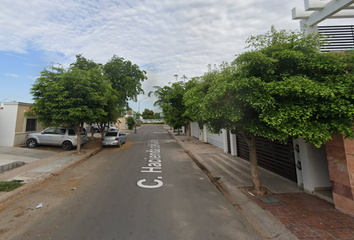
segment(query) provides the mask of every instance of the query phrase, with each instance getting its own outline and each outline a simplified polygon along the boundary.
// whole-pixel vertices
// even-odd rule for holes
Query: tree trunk
[[[190,128],[190,123],[189,123],[185,126],[187,130],[186,133],[187,131],[187,142],[189,142]]]
[[[92,140],[93,142],[94,136],[95,131],[93,126],[91,126],[91,142]]]
[[[247,144],[249,148],[250,158],[250,167],[253,185],[253,187],[256,193],[261,194],[263,194],[263,191],[259,176],[258,165],[258,160],[256,150],[256,136],[253,135],[253,134],[249,137],[244,134],[243,135],[244,139],[245,139]]]
[[[75,124],[74,129],[75,132],[77,137],[77,153],[80,154],[81,152],[81,133],[83,129],[83,124]]]
[[[101,122],[100,127],[101,139],[105,138],[104,137],[105,132],[106,124],[102,124]],[[109,123],[107,126],[107,131],[108,129]]]
[[[80,154],[81,152],[81,132],[80,130],[78,135],[77,133],[77,153]]]

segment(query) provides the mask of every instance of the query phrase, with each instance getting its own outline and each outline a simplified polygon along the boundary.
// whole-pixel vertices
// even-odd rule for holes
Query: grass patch
[[[8,192],[13,190],[17,188],[22,186],[22,183],[13,181],[13,182],[0,181],[0,191],[4,192]]]

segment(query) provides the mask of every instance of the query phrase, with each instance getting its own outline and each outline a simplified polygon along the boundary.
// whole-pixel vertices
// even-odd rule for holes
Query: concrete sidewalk
[[[207,143],[204,143],[193,137],[188,142],[185,134],[178,135],[167,128],[165,128],[177,141],[185,150],[188,154],[207,170],[213,181],[222,188],[225,195],[231,202],[243,215],[252,226],[266,239],[354,239],[354,218],[344,214],[334,209],[334,205],[315,196],[305,193],[297,187],[296,183],[282,177],[262,168],[259,168],[260,178],[262,183],[273,194],[260,196],[254,195],[242,189],[252,186],[252,182],[250,172],[249,162],[242,159],[223,152],[223,150]]]

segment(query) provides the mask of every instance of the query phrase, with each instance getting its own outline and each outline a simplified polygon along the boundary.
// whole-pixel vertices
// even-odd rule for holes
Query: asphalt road
[[[262,239],[217,189],[189,157],[179,145],[164,129],[162,125],[152,125],[141,128],[137,134],[130,134],[127,138],[127,143],[120,148],[108,148],[37,187],[31,191],[7,206],[5,210],[0,213],[0,239],[53,239],[57,240],[70,239],[114,239],[118,240],[129,239],[143,240],[148,239],[168,240],[247,239]],[[38,203],[42,203],[43,207],[36,210]]]

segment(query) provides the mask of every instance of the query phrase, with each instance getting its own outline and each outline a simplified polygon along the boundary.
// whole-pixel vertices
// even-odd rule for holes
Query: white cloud
[[[278,0],[274,1],[264,0],[183,0],[176,1],[170,0],[119,0],[115,1],[107,0],[30,0],[2,0],[0,12],[0,51],[23,53],[31,49],[45,51],[52,62],[59,62],[67,65],[75,60],[75,55],[81,53],[87,58],[92,59],[97,62],[105,63],[115,54],[139,65],[143,69],[149,71],[149,79],[143,86],[150,90],[155,85],[164,85],[174,80],[173,75],[177,74],[192,77],[202,75],[207,69],[207,64],[218,64],[224,61],[233,61],[235,55],[244,51],[245,41],[249,36],[264,33],[273,25],[280,29],[299,29],[299,21],[291,21],[291,8],[304,5],[303,0]],[[58,57],[57,53],[62,53],[63,57]]]
[[[16,74],[6,73],[5,76],[14,77],[12,78],[17,78],[20,76]]]
[[[119,1],[115,3],[108,1],[43,1],[16,1],[15,7],[12,1],[5,0],[6,15],[0,18],[1,29],[3,40],[6,44],[1,44],[1,50],[24,52],[29,46],[48,51],[61,52],[70,57],[82,52],[90,58],[104,62],[115,53],[128,59],[134,60],[145,64],[156,59],[164,59],[173,56],[188,58],[192,55],[208,54],[219,55],[225,54],[222,48],[230,50],[230,46],[235,43],[239,48],[249,34],[254,33],[257,28],[262,30],[269,29],[271,24],[258,17],[261,12],[267,18],[267,11],[262,6],[270,5],[269,1],[230,1],[226,0],[220,1],[172,1]],[[15,40],[9,46],[10,38]],[[290,9],[286,9],[290,17]],[[30,7],[34,11],[27,11]]]

